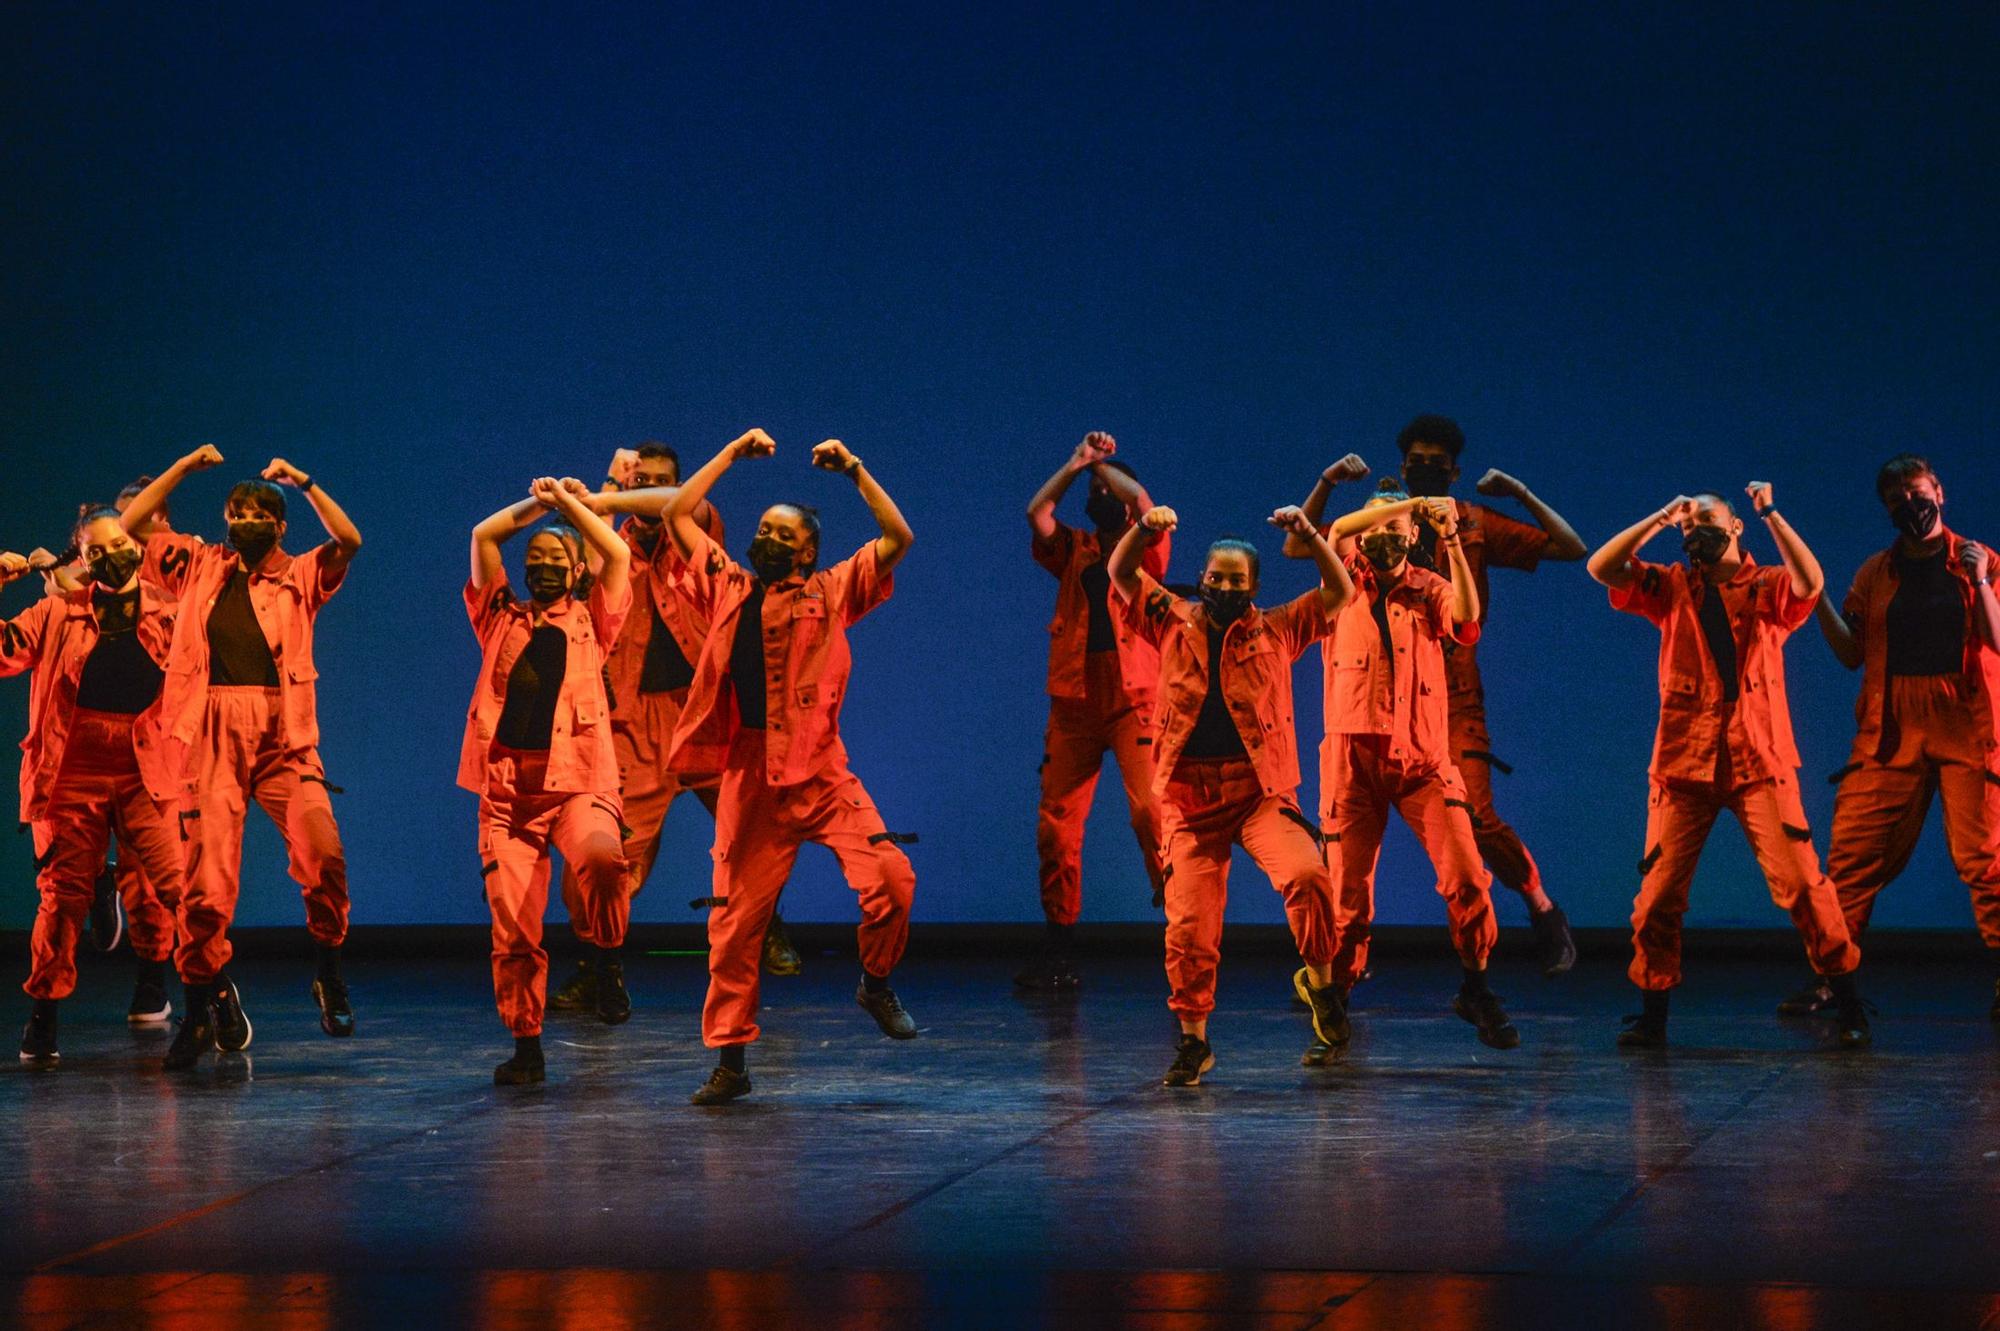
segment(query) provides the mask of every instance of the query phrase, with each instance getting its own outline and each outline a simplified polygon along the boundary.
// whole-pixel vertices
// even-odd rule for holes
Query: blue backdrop
[[[1840,586],[1891,534],[1870,490],[1875,464],[1910,446],[1936,458],[1958,527],[1996,540],[1996,140],[1989,78],[1998,22],[1989,6],[1211,6],[613,9],[188,6],[9,7],[0,19],[6,174],[0,547],[58,543],[71,507],[208,440],[230,459],[176,498],[177,523],[215,538],[225,483],[282,453],[313,472],[359,521],[368,545],[320,626],[324,741],[363,923],[483,920],[470,798],[451,779],[476,653],[458,601],[468,527],[545,471],[597,479],[612,448],[656,435],[695,461],[750,424],[772,431],[781,456],[734,472],[716,496],[738,547],[763,503],[792,496],[823,504],[830,549],[866,539],[867,515],[846,484],[805,467],[810,443],[845,438],[901,500],[920,537],[890,604],[858,629],[847,742],[893,827],[918,829],[919,920],[1037,919],[1033,829],[1050,580],[1029,561],[1023,503],[1087,428],[1103,428],[1187,527],[1174,572],[1191,578],[1208,535],[1252,532],[1345,450],[1391,466],[1395,429],[1419,409],[1464,421],[1468,480],[1492,464],[1520,474],[1594,543],[1678,491],[1765,479]],[[1486,659],[1503,802],[1579,924],[1622,922],[1635,882],[1654,701],[1653,629],[1612,612],[1578,566],[1496,576]],[[1808,628],[1789,654],[1811,809],[1823,834],[1856,686]],[[1086,919],[1145,918],[1148,898],[1111,782],[1086,849]],[[1723,825],[1696,888],[1693,923],[1778,925],[1738,835]],[[680,921],[707,878],[707,816],[684,801],[638,917]],[[1934,827],[1880,921],[1962,927],[1970,915]],[[1442,921],[1425,863],[1400,830],[1384,851],[1382,919]],[[298,922],[273,836],[256,826],[241,922]],[[805,857],[785,909],[802,920],[853,917],[829,856]],[[33,909],[26,837],[0,841],[0,924],[21,926]],[[1230,918],[1277,922],[1276,896],[1242,865]],[[1317,658],[1299,670],[1303,742],[1318,741]],[[1273,563],[1266,600],[1304,588],[1305,566]],[[19,732],[26,686],[0,685],[0,727]],[[300,504],[292,546],[319,535]]]

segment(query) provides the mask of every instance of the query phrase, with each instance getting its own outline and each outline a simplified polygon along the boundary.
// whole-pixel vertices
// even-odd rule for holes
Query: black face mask
[[[794,570],[795,556],[791,549],[771,536],[757,536],[751,542],[747,551],[747,558],[752,569],[761,582],[772,583],[790,576]]]
[[[1403,474],[1406,490],[1412,497],[1442,497],[1448,493],[1451,482],[1452,467],[1448,464],[1428,459],[1406,459],[1403,468]]]
[[[137,548],[125,548],[94,556],[88,562],[91,579],[99,587],[106,591],[115,591],[125,586],[141,564],[142,554]]]
[[[1224,627],[1243,617],[1252,607],[1252,593],[1246,590],[1226,589],[1205,585],[1200,588],[1201,599],[1212,623]]]
[[[1891,510],[1890,517],[1900,533],[1914,541],[1920,541],[1929,536],[1940,514],[1940,507],[1935,501],[1925,497],[1907,498]]]
[[[1126,505],[1108,492],[1099,491],[1091,494],[1086,500],[1085,509],[1086,515],[1099,531],[1114,530],[1123,527],[1129,519],[1129,512]]]
[[[1393,568],[1407,559],[1409,552],[1409,539],[1397,532],[1376,532],[1362,538],[1359,543],[1362,554],[1375,569],[1386,571]]]
[[[1731,539],[1729,533],[1720,528],[1708,526],[1697,526],[1685,533],[1683,539],[1684,550],[1691,564],[1703,566],[1713,566],[1727,553]]]
[[[564,566],[542,563],[525,564],[525,582],[531,597],[539,604],[547,606],[561,599],[570,591],[570,569]]]
[[[228,526],[228,542],[241,558],[246,568],[259,567],[277,543],[277,527],[274,521],[267,519],[252,519],[230,522]]]

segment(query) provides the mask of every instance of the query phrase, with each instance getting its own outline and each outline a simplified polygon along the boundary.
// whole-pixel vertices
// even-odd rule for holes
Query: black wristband
[[[316,481],[309,475],[302,479],[297,483],[297,487],[302,494],[310,491],[316,486]]]
[[[1779,515],[1779,511],[1774,504],[1760,509],[1755,510],[1757,516],[1766,520]]]

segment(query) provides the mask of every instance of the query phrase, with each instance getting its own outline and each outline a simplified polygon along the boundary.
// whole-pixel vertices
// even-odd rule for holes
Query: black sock
[[[166,980],[166,962],[162,960],[149,960],[141,958],[136,967],[136,979],[138,983],[153,985],[164,989]]]
[[[872,994],[886,991],[890,988],[887,977],[877,977],[864,971],[862,986],[864,991]]]
[[[323,981],[339,983],[341,975],[340,965],[341,949],[338,945],[330,946],[320,944],[317,948],[318,965],[317,978]]]
[[[618,948],[596,948],[596,963],[600,966],[620,966],[620,952]]]
[[[516,1036],[515,1041],[515,1057],[526,1062],[543,1062],[543,1053],[539,1034],[527,1036]]]
[[[1838,999],[1851,1001],[1857,996],[1856,977],[1854,971],[1841,975],[1824,977],[1824,982],[1832,994]]]
[[[1643,994],[1643,1010],[1646,1017],[1663,1021],[1668,1017],[1670,1002],[1670,990],[1645,990]]]
[[[1072,945],[1075,929],[1075,924],[1059,924],[1053,921],[1047,921],[1047,942],[1052,951],[1060,953],[1067,953]]]
[[[189,1019],[205,1018],[208,1006],[212,1000],[215,986],[211,983],[188,982],[183,978],[184,1002]]]
[[[37,1019],[53,1019],[56,1013],[58,1005],[58,1000],[50,999],[35,999],[33,1003],[32,1016]]]
[[[719,1051],[719,1062],[720,1066],[734,1073],[741,1074],[745,1072],[745,1062],[746,1046],[741,1044],[722,1046]]]
[[[1488,992],[1488,987],[1485,970],[1481,969],[1477,970],[1466,968],[1463,972],[1463,991],[1469,994],[1476,994]]]

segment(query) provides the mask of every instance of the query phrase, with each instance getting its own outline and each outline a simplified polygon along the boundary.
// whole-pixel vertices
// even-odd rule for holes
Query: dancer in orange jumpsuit
[[[254,799],[282,832],[319,958],[312,991],[326,1035],[350,1037],[355,1024],[340,963],[349,917],[346,864],[318,746],[313,630],[318,613],[342,583],[362,537],[344,511],[306,471],[275,457],[258,478],[234,485],[224,505],[229,544],[216,546],[180,533],[154,531],[145,544],[144,573],[177,598],[178,608],[162,699],[166,752],[180,779],[179,817],[186,858],[176,958],[188,1009],[164,1062],[170,1070],[192,1066],[207,1049],[239,1050],[249,1045],[253,1030],[225,968],[232,954],[227,935],[238,901],[244,817]],[[148,531],[159,506],[190,474],[221,464],[222,454],[206,444],[177,461],[129,502],[120,519],[129,532]],[[280,484],[304,493],[331,539],[301,556],[285,552],[286,502]]]
[[[1312,824],[1297,806],[1298,769],[1290,667],[1354,593],[1345,567],[1297,508],[1278,509],[1269,521],[1309,544],[1321,572],[1321,586],[1267,613],[1253,603],[1260,584],[1258,551],[1243,540],[1219,540],[1208,551],[1197,604],[1177,598],[1143,569],[1143,548],[1178,526],[1174,510],[1155,506],[1121,537],[1109,563],[1110,586],[1123,619],[1160,652],[1160,695],[1154,723],[1154,793],[1161,803],[1166,870],[1166,969],[1180,1037],[1163,1085],[1196,1086],[1216,1062],[1206,1033],[1215,995],[1231,850],[1241,844],[1283,896],[1286,916],[1305,966],[1298,980],[1310,1003],[1315,1038],[1333,1043],[1338,1012],[1330,968],[1336,944],[1329,876]]]
[[[717,788],[712,783],[693,788],[683,786],[665,767],[674,723],[684,703],[707,628],[671,586],[683,566],[672,542],[664,537],[661,515],[681,477],[678,454],[666,444],[649,442],[617,452],[604,487],[584,501],[603,518],[621,519],[616,528],[630,550],[633,608],[610,652],[607,675],[624,813],[628,896],[637,897],[658,858],[663,823],[673,803],[684,793],[693,795],[713,816]],[[550,995],[548,1006],[554,1011],[596,1010],[592,959],[586,954],[568,980]],[[775,911],[762,948],[765,971],[782,975],[798,974],[803,965]],[[724,540],[723,524],[713,505],[703,504],[696,519],[718,544]],[[576,886],[574,871],[564,866],[563,900],[572,902]]]
[[[628,547],[584,501],[588,493],[579,481],[544,477],[532,483],[529,498],[493,514],[474,528],[465,604],[483,657],[468,713],[457,782],[480,796],[479,848],[492,924],[492,972],[497,1008],[515,1039],[515,1053],[494,1070],[497,1085],[543,1082],[546,1062],[541,1043],[548,957],[541,944],[553,848],[576,873],[569,907],[578,935],[593,945],[594,998],[599,1017],[614,1025],[630,1016],[619,955],[629,918],[616,753],[604,680],[604,662],[631,604]],[[513,590],[504,571],[500,545],[551,511],[571,525],[546,527],[528,541],[524,565],[525,602]],[[586,569],[585,542],[601,561],[585,601],[573,594]]]
[[[708,924],[710,980],[703,1015],[703,1043],[718,1050],[718,1066],[691,1099],[698,1105],[726,1104],[751,1090],[744,1051],[758,1036],[759,956],[767,922],[803,843],[814,842],[832,850],[862,907],[858,938],[863,972],[856,999],[890,1038],[913,1038],[917,1027],[887,981],[906,945],[916,875],[862,785],[849,769],[837,722],[852,666],[846,629],[891,596],[893,571],[915,538],[899,510],[862,462],[841,441],[827,440],[812,449],[812,465],[851,478],[882,532],[846,561],[820,569],[820,527],[814,510],[784,503],[765,510],[748,550],[748,569],[732,561],[693,519],[712,487],[737,460],[772,456],[776,445],[762,430],[752,430],[727,446],[684,483],[666,511],[672,538],[688,565],[682,592],[710,626],[669,753],[669,769],[689,783],[720,775],[712,900]]]
[[[128,1023],[141,1027],[164,1026],[173,1014],[166,990],[166,967],[174,951],[176,898],[164,900],[143,873],[143,856],[119,853],[116,829],[105,868],[97,879],[89,912],[89,936],[98,951],[113,952],[129,931],[136,967],[133,996],[128,1009]],[[74,546],[60,557],[39,549],[28,556],[31,567],[46,568],[45,580],[51,593],[61,595],[90,590],[93,585],[82,551]],[[112,505],[114,513],[122,515],[132,499],[153,479],[150,475],[125,486]],[[142,546],[151,532],[172,530],[164,504],[148,523],[148,530],[133,534]],[[170,626],[176,607],[172,597],[156,585],[149,586],[150,599],[159,605]]]
[[[1840,611],[1822,596],[1817,615],[1823,633],[1842,664],[1863,671],[1855,741],[1838,781],[1827,866],[1850,931],[1858,943],[1879,893],[1908,865],[1935,797],[1941,796],[1946,837],[1954,864],[1970,892],[1977,928],[1992,960],[1995,979],[1990,1018],[2000,1024],[2000,703],[2000,602],[1994,591],[1995,558],[1989,549],[1950,530],[1943,520],[1944,486],[1925,458],[1903,453],[1883,464],[1876,491],[1899,535],[1895,544],[1863,563]],[[1779,1006],[1788,1015],[1829,1011],[1835,1007],[1832,989],[1819,980]]]
[[[1072,953],[1073,934],[1081,906],[1081,858],[1085,826],[1107,750],[1115,756],[1155,904],[1164,902],[1158,807],[1152,792],[1151,718],[1159,668],[1157,650],[1109,607],[1107,562],[1112,546],[1152,503],[1130,468],[1114,457],[1116,442],[1108,433],[1091,432],[1027,505],[1034,559],[1059,582],[1047,673],[1050,710],[1045,737],[1037,831],[1041,901],[1048,932],[1043,950],[1014,980],[1025,989],[1068,990],[1079,984]],[[1087,472],[1091,476],[1085,510],[1093,529],[1086,531],[1057,521],[1056,505],[1075,479]],[[1171,540],[1164,535],[1143,548],[1144,571],[1157,581],[1165,579]]]
[[[1627,1048],[1659,1048],[1666,1043],[1670,991],[1681,982],[1681,924],[1700,853],[1719,811],[1734,812],[1764,873],[1774,903],[1787,912],[1801,934],[1810,963],[1835,994],[1842,1046],[1859,1047],[1869,1043],[1868,1021],[1854,979],[1861,952],[1852,940],[1831,879],[1822,871],[1800,798],[1783,663],[1783,642],[1811,616],[1824,582],[1817,560],[1775,507],[1771,485],[1757,482],[1745,491],[1780,551],[1782,568],[1762,568],[1740,548],[1743,522],[1728,502],[1712,492],[1680,497],[1612,538],[1590,558],[1589,573],[1608,588],[1613,608],[1644,617],[1659,629],[1660,718],[1650,769],[1651,787],[1641,882],[1632,917],[1634,948],[1630,977],[1643,993],[1644,1011],[1628,1021],[1618,1043]],[[1669,526],[1679,528],[1688,563],[1661,566],[1638,559],[1639,549]]]
[[[1575,964],[1576,952],[1565,914],[1547,892],[1539,867],[1519,835],[1498,813],[1493,792],[1492,770],[1513,771],[1492,752],[1476,643],[1445,642],[1445,676],[1449,699],[1449,754],[1460,775],[1480,855],[1500,882],[1521,895],[1527,907],[1539,965],[1550,978],[1566,972]],[[1478,597],[1482,629],[1490,608],[1488,569],[1503,568],[1532,572],[1544,561],[1579,561],[1588,551],[1571,526],[1524,483],[1506,472],[1489,469],[1474,487],[1482,496],[1514,498],[1535,521],[1526,524],[1489,506],[1451,498],[1461,545]],[[1449,498],[1451,485],[1459,479],[1464,436],[1456,421],[1437,415],[1420,415],[1398,434],[1404,492],[1411,496]],[[1368,475],[1367,463],[1352,453],[1325,469],[1302,508],[1316,525],[1335,486]],[[1433,527],[1418,524],[1411,562],[1440,573]]]
[[[1411,498],[1384,480],[1382,492],[1364,508],[1332,524],[1331,537],[1359,542],[1350,566],[1357,593],[1323,642],[1325,738],[1320,752],[1321,822],[1333,871],[1338,942],[1332,975],[1344,1039],[1349,990],[1367,971],[1380,845],[1391,809],[1400,813],[1433,862],[1463,972],[1452,1010],[1476,1028],[1480,1041],[1499,1050],[1517,1047],[1519,1035],[1487,981],[1486,967],[1498,931],[1490,895],[1492,877],[1481,861],[1465,785],[1451,756],[1445,682],[1445,645],[1474,646],[1480,633],[1480,598],[1451,501],[1435,497]],[[1449,579],[1412,563],[1419,521],[1430,530]]]
[[[31,935],[31,972],[24,989],[35,1002],[19,1050],[23,1062],[51,1066],[59,1060],[57,1007],[76,987],[74,953],[115,828],[130,857],[148,870],[147,902],[167,912],[167,928],[134,929],[134,947],[159,993],[155,1010],[167,1009],[164,969],[172,947],[171,913],[181,893],[182,861],[172,802],[177,793],[160,740],[160,694],[172,623],[170,611],[139,575],[143,554],[110,508],[85,509],[76,528],[75,547],[86,565],[87,585],[43,600],[0,626],[0,676],[32,671],[28,735],[23,744],[20,819],[33,833],[41,905]],[[0,582],[28,572],[26,558],[0,554]]]

